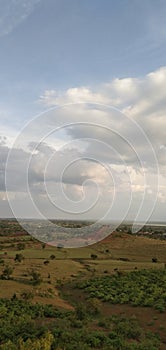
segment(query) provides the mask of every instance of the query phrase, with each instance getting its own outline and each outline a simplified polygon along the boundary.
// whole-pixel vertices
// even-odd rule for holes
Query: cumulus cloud
[[[62,92],[51,90],[46,90],[40,98],[40,103],[48,107],[48,111],[30,122],[20,134],[12,148],[7,144],[6,139],[2,137],[0,146],[1,156],[1,166],[0,179],[1,193],[4,200],[5,182],[5,170],[7,155],[10,153],[7,169],[8,190],[12,203],[17,202],[18,213],[20,203],[24,200],[27,205],[27,211],[37,213],[35,207],[28,199],[28,190],[36,206],[42,212],[50,216],[56,214],[61,215],[57,208],[65,209],[63,215],[67,215],[70,210],[76,214],[78,210],[85,212],[87,208],[91,208],[86,214],[88,218],[97,216],[105,211],[113,205],[112,213],[109,212],[107,218],[111,216],[116,217],[121,213],[125,213],[126,208],[130,207],[129,218],[137,213],[142,199],[144,203],[139,219],[147,215],[152,210],[156,200],[163,214],[163,207],[166,196],[165,178],[166,170],[165,123],[166,103],[166,92],[165,88],[166,76],[166,68],[164,67],[141,78],[132,78],[118,79],[93,87],[83,87],[71,88]],[[156,188],[159,180],[159,190]]]
[[[90,103],[95,102],[102,103],[106,103],[109,101],[108,100],[103,94],[99,92],[93,91],[88,87],[80,87],[78,88],[70,88],[64,92],[60,92],[55,90],[46,90],[42,96],[41,94],[39,101],[43,103],[45,106],[49,107],[57,105],[61,105],[71,103],[79,103],[83,102],[84,103],[85,101]]]
[[[112,106],[119,109],[127,116],[138,123],[146,134],[149,140],[152,144],[157,156],[159,163],[164,165],[165,149],[161,149],[165,143],[166,135],[166,91],[165,87],[166,79],[166,67],[161,67],[161,68],[148,74],[144,77],[140,78],[133,78],[115,79],[110,82],[102,84],[94,88],[86,87],[70,88],[62,93],[51,90],[52,91],[47,90],[40,98],[40,102],[49,107],[71,103],[79,103],[79,102],[99,104]],[[100,124],[100,120],[104,118],[109,118],[109,116],[104,114],[104,107],[102,111],[100,109],[94,108],[94,121]],[[128,136],[130,132],[129,127],[129,123],[119,125],[120,132],[125,129]],[[137,130],[135,127],[136,133],[134,136],[134,129],[131,130],[133,137],[136,142],[137,134]],[[70,128],[69,132],[70,132],[76,135],[76,128]],[[85,110],[83,120],[85,121],[89,120]],[[84,130],[80,127],[80,135],[84,135]],[[144,144],[138,146],[146,152]],[[73,115],[70,120],[74,120],[75,108],[73,108]],[[95,131],[98,139],[97,127]],[[123,122],[121,117],[118,122]],[[79,114],[81,107],[77,109]],[[79,129],[77,126],[77,132],[79,135]],[[88,137],[88,129],[85,133]],[[75,119],[79,118],[78,113]],[[139,143],[140,139],[137,139],[137,143]],[[93,117],[89,119],[93,121]]]

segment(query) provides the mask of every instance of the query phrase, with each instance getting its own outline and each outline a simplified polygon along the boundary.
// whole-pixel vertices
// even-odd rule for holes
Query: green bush
[[[24,256],[20,253],[21,254],[17,253],[14,260],[16,261],[14,262],[20,262],[18,263],[22,262],[23,259],[24,261]]]
[[[3,270],[2,272],[1,279],[7,280],[11,279],[11,274],[12,276],[13,270],[14,270],[12,266],[6,265]]]

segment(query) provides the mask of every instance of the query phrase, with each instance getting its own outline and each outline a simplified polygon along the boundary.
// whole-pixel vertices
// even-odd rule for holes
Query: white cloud
[[[104,83],[92,88],[90,87],[81,87],[70,88],[64,91],[46,90],[40,97],[39,101],[43,104],[48,107],[59,105],[63,105],[69,103],[77,103],[82,102],[86,103],[90,102],[95,103],[108,104],[118,108],[127,108],[132,111],[133,116],[147,112],[162,111],[165,104],[166,91],[165,87],[166,77],[166,67],[162,67],[155,71],[148,74],[143,78],[125,78],[121,79],[117,78],[110,82]]]
[[[63,92],[54,93],[53,89],[49,94],[49,90],[41,97],[40,101],[48,106],[61,105],[68,103],[72,103],[81,102],[108,105],[119,109],[129,117],[137,122],[145,133],[154,150],[159,166],[159,187],[160,189],[158,198],[163,202],[166,201],[165,187],[160,187],[161,177],[165,184],[166,166],[166,151],[165,147],[166,131],[166,67],[162,67],[150,73],[143,77],[139,78],[134,78],[114,79],[113,81],[102,84],[92,88],[88,87],[80,87],[69,89]],[[136,147],[137,154],[147,161],[144,168],[144,172],[148,174],[148,178],[152,174],[148,187],[148,192],[153,194],[153,185],[158,176],[154,170],[147,144],[140,139],[136,127],[135,134],[132,128],[131,131]],[[109,136],[106,132],[101,135],[101,129],[94,128],[91,130],[86,127],[71,128],[69,133],[73,136],[84,137],[95,137],[99,140],[103,140],[110,145]],[[135,168],[136,162],[136,158],[132,156],[131,150],[120,138],[116,139],[115,135],[111,135],[112,143],[118,151],[122,152],[128,165],[131,164],[132,167],[138,171],[139,167]],[[136,192],[143,191],[145,185],[141,184],[142,179],[137,176],[134,182],[132,178],[132,189]],[[121,120],[122,123],[119,122],[119,131],[121,135],[125,134],[124,130],[126,129],[126,135],[130,135],[130,126],[126,118],[126,124]],[[102,152],[102,148],[95,146],[98,159],[108,161],[108,152]],[[105,114],[105,110],[102,114],[94,112],[94,120],[99,123],[105,118],[109,118]],[[88,119],[85,110],[83,121]],[[89,152],[92,150],[92,145],[90,145]],[[116,160],[111,157],[112,161],[116,163]]]
[[[147,214],[152,208],[155,201],[157,186],[157,180],[159,180],[159,190],[157,195],[158,207],[162,208],[166,199],[165,185],[166,163],[166,150],[165,146],[166,128],[166,66],[141,78],[134,78],[116,79],[108,83],[104,83],[99,86],[70,88],[62,92],[51,90],[45,91],[39,101],[47,107],[59,106],[50,110],[30,122],[21,133],[13,147],[12,156],[8,169],[9,179],[9,192],[24,192],[26,187],[25,176],[28,168],[28,179],[31,193],[38,206],[45,212],[53,213],[55,209],[54,205],[49,203],[49,196],[63,206],[65,202],[59,184],[63,183],[63,189],[66,195],[70,200],[68,205],[76,209],[78,205],[78,200],[84,209],[91,202],[91,198],[95,202],[97,192],[100,199],[98,206],[95,204],[96,216],[110,206],[115,195],[113,212],[116,217],[119,212],[123,213],[129,204],[132,192],[132,215],[137,212],[140,203],[144,195],[144,204],[143,211]],[[5,144],[6,140],[2,138],[1,151],[4,163],[10,145]],[[159,177],[154,155],[148,139],[151,143],[159,164]],[[4,178],[2,175],[1,182],[2,199],[4,199]],[[116,108],[122,110],[125,114],[120,113]],[[21,202],[17,195],[16,201]],[[115,109],[109,108],[111,104]],[[3,176],[4,166],[1,170]],[[142,127],[141,131],[138,125]],[[95,214],[93,209],[93,218]]]
[[[40,102],[49,107],[60,105],[62,106],[69,103],[77,103],[81,102],[108,105],[119,109],[128,116],[137,122],[142,128],[151,142],[154,148],[160,163],[164,163],[165,154],[165,150],[161,150],[161,146],[165,144],[166,134],[166,67],[162,67],[157,70],[148,74],[144,77],[140,78],[133,78],[115,79],[108,83],[104,83],[98,86],[92,88],[88,87],[84,87],[70,88],[63,92],[57,92],[53,90],[48,90],[40,97]],[[109,118],[103,114],[105,113],[104,109],[98,110],[94,108],[94,121],[99,122],[105,118]],[[73,116],[70,117],[72,121],[79,119],[79,114],[81,111],[81,106],[77,108],[73,108]],[[85,110],[83,110],[84,115],[83,119],[84,121],[88,120],[88,117]],[[125,129],[125,125],[124,122],[121,128]],[[93,112],[91,109],[91,116]],[[63,112],[59,114],[62,116]]]
[[[105,103],[105,104],[109,102],[109,99],[103,95],[103,93],[93,91],[88,87],[80,87],[78,88],[70,88],[63,92],[61,92],[54,90],[46,90],[43,95],[40,96],[39,102],[40,102],[46,106],[49,107],[66,104],[86,102],[93,103],[101,103],[101,104]]]

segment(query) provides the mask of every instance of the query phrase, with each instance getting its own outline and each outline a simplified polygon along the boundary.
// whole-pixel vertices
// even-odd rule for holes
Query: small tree
[[[26,290],[22,292],[21,295],[22,299],[28,301],[32,299],[33,299],[33,292],[28,290]]]
[[[51,254],[50,257],[51,260],[53,260],[57,257],[53,254]]]
[[[83,320],[85,319],[87,315],[87,311],[85,305],[83,303],[79,303],[76,307],[76,316],[78,320]]]
[[[14,260],[16,261],[14,262],[17,262],[21,263],[22,261],[23,259],[24,261],[24,256],[21,254],[17,253]]]
[[[41,284],[42,281],[41,274],[37,271],[33,269],[29,271],[29,273],[32,278],[31,280],[32,280],[33,285],[37,285]]]
[[[0,258],[0,264],[3,265],[4,265],[4,260]]]
[[[1,279],[3,279],[7,280],[11,279],[11,275],[12,275],[14,269],[12,269],[14,268],[8,265],[6,265],[2,272]]]
[[[11,340],[8,340],[7,342],[1,345],[1,350],[10,350],[8,349],[12,350],[16,350],[16,346],[13,344]]]
[[[49,260],[45,260],[44,263],[44,265],[48,265],[49,264]]]
[[[101,303],[97,298],[91,298],[87,301],[87,305],[88,313],[94,315],[95,315],[100,313]]]
[[[18,243],[17,245],[17,249],[20,250],[24,250],[25,248],[25,243]]]
[[[97,255],[95,254],[91,254],[91,258],[95,260],[96,258],[97,260]]]

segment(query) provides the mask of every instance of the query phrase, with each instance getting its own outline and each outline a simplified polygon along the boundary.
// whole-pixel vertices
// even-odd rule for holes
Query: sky
[[[0,0],[0,217],[10,217],[13,213],[16,217],[59,218],[118,220],[120,222],[125,219],[139,221],[165,221],[166,177],[166,47],[166,0],[83,0]]]

